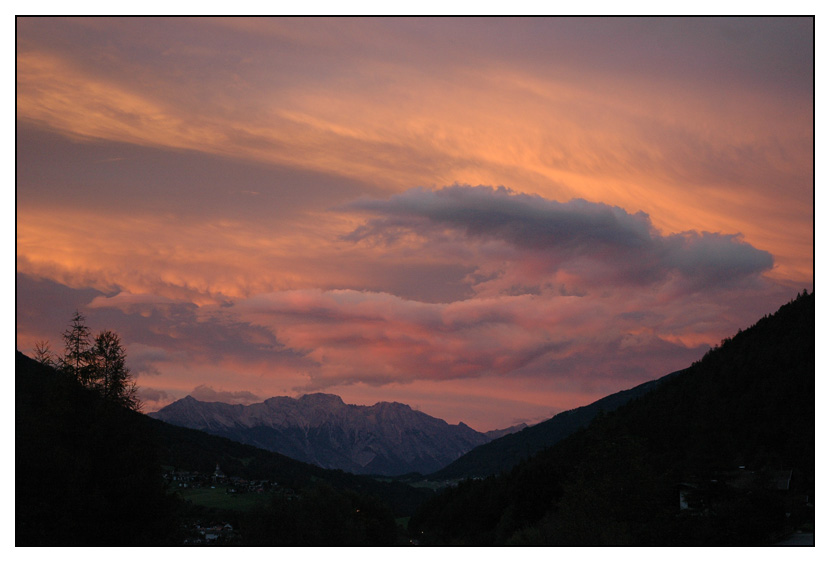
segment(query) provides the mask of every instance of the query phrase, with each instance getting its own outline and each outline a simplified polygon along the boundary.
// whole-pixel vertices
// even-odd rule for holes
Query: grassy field
[[[180,489],[181,496],[186,500],[192,501],[195,504],[213,508],[228,509],[240,511],[245,511],[258,506],[266,505],[270,498],[270,493],[259,493],[251,492],[247,493],[231,494],[226,493],[225,488],[211,488],[194,488]]]

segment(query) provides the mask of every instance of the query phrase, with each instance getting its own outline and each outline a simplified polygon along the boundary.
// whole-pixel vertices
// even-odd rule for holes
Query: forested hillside
[[[633,388],[610,395],[588,405],[563,412],[549,419],[515,433],[504,436],[491,442],[477,447],[440,470],[430,475],[429,479],[442,480],[490,476],[512,468],[523,460],[560,441],[591,422],[599,414],[613,411],[625,403],[654,389],[661,381],[669,379],[678,373],[672,373],[660,379],[644,383]]]
[[[176,518],[180,502],[165,490],[160,459],[156,443],[139,414],[101,396],[80,384],[76,379],[17,353],[15,388],[15,478],[16,506],[15,525],[17,546],[82,545],[111,546],[171,544],[175,542],[178,529]]]
[[[592,424],[499,477],[467,481],[427,502],[410,523],[410,528],[425,544],[646,545],[745,545],[768,544],[801,525],[811,525],[815,471],[815,325],[814,296],[805,292],[792,302],[724,342],[686,370],[613,413],[599,416]]]

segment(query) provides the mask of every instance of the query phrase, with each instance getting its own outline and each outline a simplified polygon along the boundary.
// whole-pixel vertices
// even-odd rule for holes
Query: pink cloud
[[[210,386],[202,384],[198,386],[191,391],[190,395],[198,400],[206,402],[221,402],[235,404],[242,404],[246,405],[262,401],[264,398],[247,391],[236,391],[216,390]]]
[[[647,336],[631,337],[623,323],[616,329],[608,323],[615,310],[621,314],[631,306],[630,301],[619,303],[568,297],[546,298],[530,295],[474,299],[446,304],[429,304],[405,300],[391,295],[365,292],[309,290],[258,296],[231,306],[232,313],[240,319],[273,331],[276,338],[289,348],[303,353],[317,365],[310,375],[309,389],[347,383],[385,384],[418,380],[444,380],[490,376],[530,376],[544,378],[577,377],[572,365],[601,347],[608,357],[591,363],[591,367],[604,366],[604,372],[586,376],[612,376],[613,364],[621,361],[614,354],[623,349],[633,350],[624,354],[636,374],[647,377],[646,360],[636,361],[636,351],[645,352],[662,346],[689,357],[698,352],[654,333]]]
[[[63,308],[86,307],[93,325],[122,332],[136,371],[170,400],[199,385],[263,396],[308,388],[374,393],[418,388],[424,402],[449,407],[427,389],[453,389],[456,403],[480,388],[483,409],[508,393],[514,409],[541,399],[557,408],[683,367],[704,348],[771,311],[813,281],[813,144],[812,19],[584,20],[185,19],[19,18],[17,64],[18,172],[16,215],[17,270],[22,276],[55,282],[18,293],[18,346],[63,329]],[[509,185],[516,190],[470,187],[477,185]]]

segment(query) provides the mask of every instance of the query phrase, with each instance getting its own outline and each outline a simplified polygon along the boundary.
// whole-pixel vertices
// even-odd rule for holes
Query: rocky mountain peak
[[[335,468],[357,473],[393,475],[414,472],[428,473],[439,469],[473,448],[490,441],[490,437],[463,424],[453,425],[397,402],[379,402],[371,406],[347,404],[337,394],[313,393],[296,398],[276,397],[248,406],[201,402],[188,396],[149,416],[174,424],[201,430],[279,453],[327,468]]]

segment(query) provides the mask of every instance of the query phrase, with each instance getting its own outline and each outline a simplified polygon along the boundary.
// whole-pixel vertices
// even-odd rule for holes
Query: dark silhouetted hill
[[[513,468],[510,472],[480,480],[467,480],[427,501],[410,522],[410,529],[424,544],[605,545],[768,545],[802,525],[812,525],[815,471],[815,296],[804,293],[746,330],[741,331],[683,371],[663,382],[654,390],[610,412],[599,415],[589,425]]]
[[[177,525],[175,519],[177,500],[165,490],[158,453],[154,439],[146,430],[144,416],[101,398],[70,378],[17,352],[16,357],[15,402],[15,529],[17,546],[116,546],[172,544],[176,541]]]
[[[561,413],[548,420],[514,433],[509,434],[477,447],[440,470],[427,477],[432,480],[449,480],[463,478],[478,478],[493,475],[512,468],[523,460],[558,442],[581,428],[585,427],[600,413],[613,411],[623,404],[652,390],[662,381],[667,380],[680,372],[676,372],[657,380],[644,383],[633,388],[610,395],[591,404]]]

